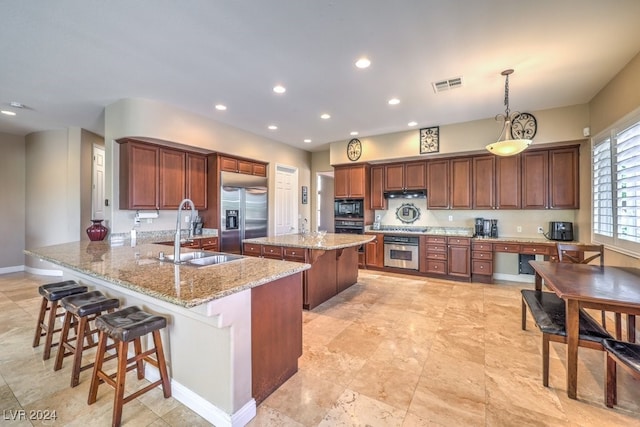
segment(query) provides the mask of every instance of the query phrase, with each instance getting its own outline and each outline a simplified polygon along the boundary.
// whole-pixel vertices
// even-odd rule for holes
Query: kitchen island
[[[203,267],[159,261],[159,253],[167,250],[166,246],[151,244],[111,247],[107,242],[89,242],[81,241],[28,250],[24,253],[42,260],[44,268],[51,268],[48,263],[62,271],[65,279],[74,279],[121,301],[121,307],[135,305],[147,311],[165,316],[168,322],[162,336],[174,397],[215,425],[233,426],[246,424],[256,414],[256,405],[297,371],[298,358],[302,353],[302,315],[300,304],[302,297],[302,273],[311,266],[307,264],[246,257],[225,263]],[[153,380],[157,373],[154,368],[146,366],[147,378]],[[192,252],[183,248],[182,253]]]
[[[311,264],[311,268],[303,273],[303,308],[312,309],[356,283],[358,276],[358,252],[363,245],[373,240],[376,236],[352,234],[313,233],[309,234],[294,234],[243,240],[243,254],[257,257],[306,263]]]

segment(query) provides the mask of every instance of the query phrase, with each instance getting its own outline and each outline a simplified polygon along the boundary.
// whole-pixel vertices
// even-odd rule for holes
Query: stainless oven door
[[[384,266],[415,270],[419,270],[419,264],[418,245],[409,245],[385,243],[384,246]]]

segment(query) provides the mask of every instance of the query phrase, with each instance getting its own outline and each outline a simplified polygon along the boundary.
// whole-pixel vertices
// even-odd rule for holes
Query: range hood
[[[408,199],[421,198],[426,198],[427,194],[427,189],[421,189],[419,190],[404,190],[392,191],[384,192],[384,198],[390,199],[391,198],[404,198]]]

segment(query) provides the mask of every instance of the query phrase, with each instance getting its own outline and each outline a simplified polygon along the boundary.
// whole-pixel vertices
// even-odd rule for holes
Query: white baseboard
[[[4,274],[8,274],[18,272],[25,271],[25,266],[23,265],[19,266],[15,266],[0,268],[0,275]]]
[[[493,280],[499,280],[515,282],[528,283],[535,283],[535,275],[519,274],[515,275],[513,274],[497,273],[493,273]]]
[[[176,381],[172,379],[171,384],[172,397],[180,402],[214,425],[220,427],[241,427],[246,425],[256,414],[256,403],[253,398],[248,402],[239,410],[232,414],[227,413]],[[149,364],[145,364],[145,375],[146,379],[152,382],[159,380],[159,371],[154,367]]]
[[[26,266],[24,266],[24,270],[25,272],[37,275],[46,276],[51,276],[62,277],[64,273],[60,270],[46,269],[40,269],[32,267]]]

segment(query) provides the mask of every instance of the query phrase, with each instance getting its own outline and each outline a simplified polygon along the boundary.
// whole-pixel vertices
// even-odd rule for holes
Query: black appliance
[[[573,231],[573,223],[569,222],[551,221],[549,224],[549,231],[548,235],[544,235],[550,240],[559,241],[570,241],[574,240]]]
[[[497,219],[492,219],[476,218],[474,231],[475,233],[475,237],[482,237],[497,238],[498,234]]]
[[[384,198],[404,198],[408,199],[421,198],[427,198],[427,189],[422,189],[420,190],[408,190],[388,191],[383,193]]]
[[[364,234],[364,222],[355,220],[335,220],[334,230],[336,234]]]
[[[334,208],[334,216],[337,218],[364,218],[364,199],[335,199]]]

